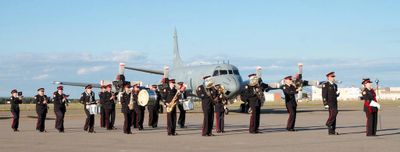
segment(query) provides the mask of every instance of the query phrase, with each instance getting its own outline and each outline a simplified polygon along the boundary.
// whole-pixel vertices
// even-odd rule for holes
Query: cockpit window
[[[228,73],[228,71],[226,70],[220,70],[220,75],[227,75]]]
[[[219,71],[217,70],[215,70],[213,74],[213,76],[219,76]]]
[[[233,74],[233,70],[229,70],[229,74]]]
[[[239,75],[239,71],[237,70],[233,70],[233,72],[235,75]]]

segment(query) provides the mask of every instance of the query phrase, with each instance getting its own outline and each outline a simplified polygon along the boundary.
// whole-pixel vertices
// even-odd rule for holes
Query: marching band
[[[193,103],[187,99],[186,84],[180,82],[176,85],[175,79],[163,78],[160,85],[153,85],[147,89],[146,98],[150,99],[143,104],[140,98],[141,90],[139,84],[124,84],[122,92],[118,94],[111,91],[112,85],[103,85],[99,94],[100,101],[96,101],[94,92],[91,85],[86,85],[79,101],[83,105],[86,116],[86,120],[84,124],[84,130],[90,133],[94,133],[95,114],[100,114],[100,126],[109,130],[117,129],[114,127],[115,117],[115,108],[116,100],[119,99],[121,106],[121,111],[124,117],[123,133],[128,134],[132,134],[131,126],[143,131],[144,111],[146,106],[148,107],[149,117],[148,127],[157,128],[160,110],[163,108],[160,104],[165,106],[167,113],[167,132],[168,136],[176,136],[176,125],[178,124],[180,128],[185,128],[186,110],[193,110]],[[216,133],[224,133],[224,127],[226,108],[228,101],[224,96],[224,86],[220,84],[214,84],[211,76],[203,76],[203,84],[196,88],[196,96],[201,99],[202,112],[204,117],[201,134],[203,136],[215,136],[212,132],[215,118]],[[44,88],[38,88],[38,93],[34,98],[36,106],[37,118],[36,130],[40,132],[46,132],[45,123],[49,101],[54,104],[54,110],[56,118],[55,123],[55,127],[60,133],[64,133],[64,119],[69,101],[68,96],[63,93],[64,87],[58,86],[51,99],[46,96]],[[254,134],[262,133],[259,128],[260,124],[260,114],[264,98],[263,93],[268,91],[272,88],[267,84],[263,83],[262,79],[256,74],[249,74],[249,81],[240,94],[243,101],[249,103],[250,122],[249,125],[249,133]],[[322,97],[324,106],[328,108],[329,116],[326,122],[329,135],[340,135],[336,130],[336,124],[338,112],[338,101],[337,99],[340,94],[335,79],[335,72],[326,73],[327,81],[322,84]],[[370,79],[363,79],[361,84],[363,85],[361,93],[367,120],[366,131],[366,136],[376,136],[377,128],[379,105]],[[285,104],[289,117],[287,121],[286,131],[295,132],[295,127],[297,108],[297,103],[296,96],[300,90],[293,81],[291,76],[288,76],[283,79],[283,84],[281,88],[285,97]],[[10,102],[11,106],[10,110],[13,116],[11,128],[14,132],[18,132],[20,111],[19,106],[23,99],[22,93],[14,89],[11,92]],[[177,120],[177,107],[180,112],[178,121]]]

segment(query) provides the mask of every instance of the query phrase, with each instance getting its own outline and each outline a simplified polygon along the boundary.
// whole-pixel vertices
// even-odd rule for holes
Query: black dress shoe
[[[212,134],[207,134],[207,136],[215,136],[215,135],[211,133]]]
[[[261,134],[262,132],[258,130],[254,132],[257,134]]]
[[[19,132],[19,130],[17,129],[12,130],[15,132]]]
[[[341,135],[337,132],[332,132],[330,133],[328,134],[330,135]]]

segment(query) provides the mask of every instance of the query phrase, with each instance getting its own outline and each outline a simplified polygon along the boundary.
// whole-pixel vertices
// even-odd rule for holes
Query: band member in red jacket
[[[370,79],[364,79],[362,82],[364,88],[362,92],[362,98],[364,101],[364,111],[366,114],[367,119],[366,128],[366,135],[369,136],[376,136],[377,129],[378,113],[378,108],[380,108],[380,105],[377,103],[375,90],[374,90],[372,86],[372,81],[371,83]]]

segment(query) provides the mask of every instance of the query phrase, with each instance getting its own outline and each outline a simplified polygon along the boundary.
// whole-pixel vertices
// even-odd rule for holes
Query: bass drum
[[[153,105],[155,104],[157,100],[157,96],[156,92],[152,90],[148,90],[144,89],[145,90],[141,90],[138,95],[138,104],[141,106]]]

